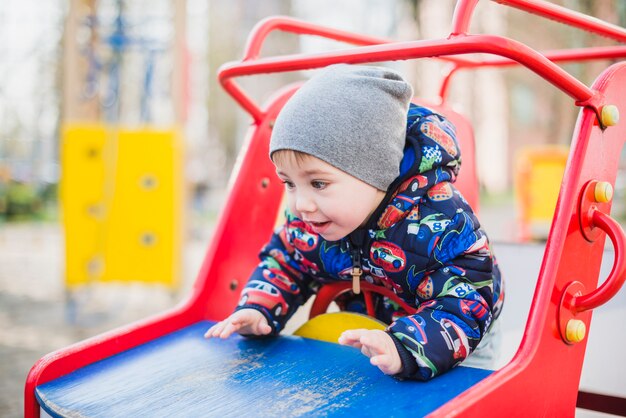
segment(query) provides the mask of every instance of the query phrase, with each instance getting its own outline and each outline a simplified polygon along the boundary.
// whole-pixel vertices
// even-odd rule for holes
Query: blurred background
[[[215,75],[222,64],[240,59],[247,37],[254,25],[267,16],[286,15],[329,27],[396,40],[445,38],[450,32],[454,0],[267,0],[262,2],[250,0],[12,0],[0,2],[0,306],[0,416],[21,416],[22,390],[27,371],[41,355],[84,338],[171,307],[187,294],[197,273],[227,191],[229,176],[251,120],[219,86]],[[578,109],[569,97],[524,68],[461,71],[453,80],[447,101],[474,124],[478,170],[481,188],[480,218],[494,242],[542,242],[546,238]],[[616,42],[482,0],[476,10],[470,32],[508,36],[539,50],[612,45]],[[422,100],[436,101],[444,64],[434,60],[385,63],[406,75]],[[262,51],[263,56],[346,48],[346,44],[273,32]],[[626,3],[620,1],[558,0],[559,4],[621,26],[626,26]],[[309,76],[301,72],[241,79],[241,84],[261,103],[283,85]],[[588,85],[612,62],[598,61],[563,65],[566,70]],[[623,174],[616,181],[613,215],[623,223],[626,218]]]

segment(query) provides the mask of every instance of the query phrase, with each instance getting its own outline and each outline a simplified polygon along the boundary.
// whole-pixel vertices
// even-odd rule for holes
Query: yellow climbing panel
[[[163,284],[173,288],[179,285],[181,267],[182,209],[183,200],[182,145],[177,130],[127,129],[112,129],[103,125],[68,124],[64,129],[62,151],[61,203],[66,240],[66,286],[73,287],[95,281],[132,281]]]

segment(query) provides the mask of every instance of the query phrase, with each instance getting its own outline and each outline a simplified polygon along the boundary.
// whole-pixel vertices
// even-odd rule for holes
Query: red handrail
[[[543,0],[494,0],[495,2],[512,7],[553,20],[606,37],[622,42],[626,42],[626,29],[589,16]]]
[[[308,35],[319,36],[338,41],[358,45],[373,45],[394,42],[389,39],[357,34],[349,32],[317,25],[289,17],[283,16],[274,16],[262,20],[253,28],[249,36],[244,51],[243,61],[253,60],[258,59],[263,44],[267,37],[272,31],[279,30],[302,35]]]
[[[322,26],[283,16],[267,18],[255,26],[248,39],[242,62],[227,64],[220,69],[219,79],[225,89],[253,118],[257,124],[264,118],[264,112],[231,78],[238,76],[318,68],[340,62],[359,63],[420,58],[438,58],[453,62],[455,67],[448,73],[441,86],[441,99],[445,97],[450,77],[460,68],[495,66],[524,65],[575,99],[577,106],[591,106],[597,113],[600,99],[593,97],[594,93],[572,76],[552,63],[588,59],[626,57],[626,47],[610,47],[553,51],[541,54],[522,44],[503,37],[472,37],[472,42],[466,39],[470,22],[478,0],[458,0],[454,12],[450,36],[445,40],[414,42],[393,42],[389,39],[352,33]],[[313,35],[361,46],[353,50],[318,54],[300,54],[282,57],[260,59],[259,55],[263,44],[269,34],[276,29],[302,35]],[[498,3],[516,8],[626,43],[626,29],[541,0],[493,0]],[[453,56],[459,54],[482,53],[499,56],[485,59],[465,59]],[[476,44],[493,42],[492,48]]]
[[[541,51],[542,55],[551,61],[557,63],[573,62],[590,60],[613,59],[622,58],[626,57],[626,45],[580,48]],[[492,67],[506,67],[519,65],[520,63],[505,57],[495,56],[492,56],[481,59],[473,59],[454,62],[445,72],[442,77],[439,96],[442,101],[445,99],[452,76],[459,70]]]
[[[286,16],[272,16],[262,20],[252,29],[245,46],[242,61],[254,60],[258,59],[263,45],[270,33],[277,30],[295,34],[317,36],[336,41],[348,43],[353,45],[362,46],[384,44],[396,42],[392,39],[353,33],[333,28],[315,24],[298,19]],[[436,57],[439,59],[460,64],[471,64],[471,61],[456,57]]]
[[[220,68],[218,77],[225,90],[251,115],[257,124],[263,120],[264,113],[243,91],[232,79],[239,76],[274,73],[318,68],[338,63],[360,63],[403,60],[439,56],[448,56],[473,53],[486,53],[502,56],[518,62],[536,73],[576,100],[577,105],[590,106],[596,110],[600,102],[594,98],[595,92],[540,53],[521,43],[504,37],[491,35],[464,35],[448,39],[425,40],[359,47],[351,49],[313,54],[301,54],[278,57],[264,58],[252,61],[228,63]]]
[[[620,224],[608,215],[598,210],[594,210],[592,216],[592,224],[597,227],[603,230],[611,240],[614,247],[614,259],[612,269],[604,283],[594,291],[586,295],[575,297],[572,302],[572,310],[576,312],[581,312],[593,309],[606,303],[620,290],[626,279],[626,236]]]
[[[618,45],[614,46],[594,47],[563,49],[541,51],[541,54],[551,61],[561,63],[591,60],[612,59],[622,58],[626,56],[626,45]],[[505,57],[499,56],[490,56],[479,59],[468,59],[461,62],[454,62],[454,66],[460,69],[466,69],[490,67],[504,67],[520,65],[520,63]]]

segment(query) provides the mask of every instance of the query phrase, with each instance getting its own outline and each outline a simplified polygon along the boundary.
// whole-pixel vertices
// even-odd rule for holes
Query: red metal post
[[[452,27],[450,37],[466,34],[469,32],[469,25],[475,8],[479,0],[458,0],[454,9]]]

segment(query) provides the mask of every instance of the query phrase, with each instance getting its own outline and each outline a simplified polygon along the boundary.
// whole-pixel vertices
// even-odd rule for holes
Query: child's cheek
[[[290,195],[288,195],[287,198],[287,208],[288,206],[290,212],[297,217],[300,217],[300,215],[296,209],[295,200],[295,198]]]

